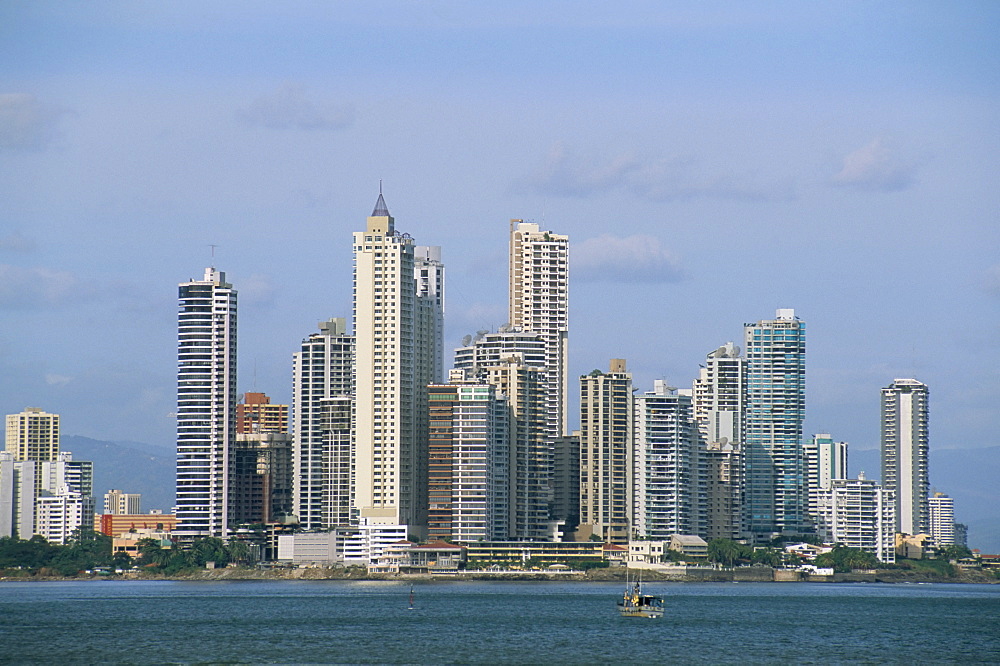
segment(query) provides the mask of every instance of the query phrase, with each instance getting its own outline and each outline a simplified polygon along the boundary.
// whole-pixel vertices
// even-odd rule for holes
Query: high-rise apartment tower
[[[568,341],[569,245],[568,236],[540,230],[538,225],[513,218],[510,223],[509,280],[509,323],[511,327],[540,335],[546,346],[545,380],[549,431],[552,438],[568,434]]]
[[[929,486],[928,447],[929,391],[926,385],[914,379],[896,379],[881,391],[881,447],[882,481],[884,488],[894,491],[896,507],[896,531],[911,535],[928,532],[929,528],[928,501]]]
[[[431,325],[436,316],[431,310],[442,294],[421,283],[419,291],[415,264],[435,268],[435,282],[444,283],[439,251],[416,248],[411,237],[397,231],[381,192],[364,231],[354,232],[354,328],[356,348],[355,363],[355,501],[360,519],[368,524],[407,525],[419,536],[426,528],[427,494],[427,385],[433,381],[435,350],[439,344]]]
[[[180,525],[174,533],[184,542],[201,537],[225,537],[230,529],[229,482],[232,449],[236,429],[237,291],[226,281],[225,273],[211,267],[206,269],[202,280],[194,280],[179,284],[176,513]]]
[[[806,506],[803,472],[802,430],[805,411],[805,323],[796,317],[793,309],[778,309],[774,319],[745,324],[746,357],[743,440],[745,453],[747,530],[756,541],[770,540],[774,534],[799,533],[803,530]]]

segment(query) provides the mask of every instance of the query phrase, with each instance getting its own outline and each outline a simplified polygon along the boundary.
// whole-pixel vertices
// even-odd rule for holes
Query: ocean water
[[[645,590],[665,596],[667,614],[660,620],[619,617],[614,606],[624,587],[619,583],[500,582],[423,582],[414,584],[415,610],[408,610],[409,583],[328,581],[260,582],[83,581],[75,582],[0,583],[0,662],[57,664],[252,663],[523,664],[663,664],[1000,663],[1000,586],[975,585],[787,584],[647,584]]]

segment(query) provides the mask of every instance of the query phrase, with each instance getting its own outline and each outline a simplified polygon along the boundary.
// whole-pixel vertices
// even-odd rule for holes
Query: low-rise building
[[[686,556],[704,558],[708,556],[708,546],[706,541],[697,535],[689,535],[673,534],[670,539],[668,549],[681,553]]]
[[[912,535],[897,533],[895,536],[895,553],[897,557],[908,559],[922,559],[932,557],[936,554],[936,547],[933,537],[927,533],[921,533]]]

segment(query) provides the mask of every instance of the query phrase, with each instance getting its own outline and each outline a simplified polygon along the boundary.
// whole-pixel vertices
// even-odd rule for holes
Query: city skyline
[[[571,380],[623,357],[643,390],[656,379],[687,387],[708,350],[740,337],[740,324],[792,306],[810,326],[805,434],[827,433],[859,450],[878,449],[879,408],[871,397],[895,377],[913,377],[935,388],[931,449],[996,446],[1000,293],[998,200],[991,182],[998,145],[991,126],[998,95],[995,7],[970,3],[953,8],[804,8],[793,3],[766,15],[734,4],[684,11],[638,3],[634,19],[590,7],[575,13],[516,5],[504,20],[471,5],[420,11],[397,3],[343,10],[335,21],[318,3],[235,15],[225,2],[204,13],[150,7],[123,14],[115,3],[76,8],[46,2],[4,7],[2,72],[9,88],[0,92],[0,194],[8,208],[0,224],[1,405],[11,414],[31,404],[62,415],[69,434],[174,446],[173,284],[214,263],[241,289],[240,392],[265,391],[278,403],[291,403],[290,356],[320,321],[349,315],[351,255],[343,240],[370,205],[380,177],[399,220],[420,242],[442,246],[449,272],[444,364],[464,335],[504,325],[507,220],[517,217],[571,237],[572,340],[568,375]],[[259,69],[239,63],[268,34],[285,55],[253,58]],[[382,53],[365,48],[376,36],[397,46]]]

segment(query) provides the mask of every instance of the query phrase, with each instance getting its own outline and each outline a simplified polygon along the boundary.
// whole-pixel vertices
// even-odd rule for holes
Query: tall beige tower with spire
[[[433,277],[439,287],[444,282],[439,248],[418,248],[409,234],[398,233],[381,193],[364,231],[354,232],[355,435],[354,469],[354,501],[358,518],[366,524],[408,525],[412,534],[420,537],[425,530],[427,506],[427,387],[435,378],[436,350],[440,345],[440,330],[433,307],[443,307],[442,292],[428,283],[417,283],[416,264],[435,269]]]
[[[546,353],[544,387],[546,396],[547,428],[552,438],[568,435],[569,383],[568,379],[569,269],[569,243],[568,236],[540,230],[539,225],[513,218],[510,223],[509,281],[509,324],[513,327],[538,334],[545,341]]]

